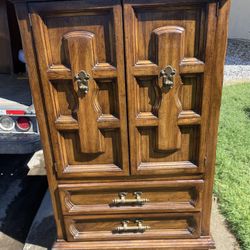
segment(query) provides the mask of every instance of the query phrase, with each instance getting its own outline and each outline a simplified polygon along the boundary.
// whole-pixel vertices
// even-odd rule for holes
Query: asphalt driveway
[[[27,163],[30,159],[31,155],[0,155],[0,243],[0,249],[3,250],[11,249],[16,250],[23,249],[24,244],[34,217],[36,214],[42,199],[47,189],[47,181],[45,176],[27,176],[28,170]]]

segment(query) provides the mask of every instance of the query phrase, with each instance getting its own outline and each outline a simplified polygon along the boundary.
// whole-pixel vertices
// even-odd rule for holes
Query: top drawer
[[[203,184],[203,180],[193,180],[185,181],[179,180],[181,181],[162,181],[140,182],[135,182],[105,183],[99,184],[95,183],[81,184],[63,184],[59,185],[59,192],[63,213],[64,215],[77,214],[109,214],[117,213],[158,212],[169,212],[200,211]]]

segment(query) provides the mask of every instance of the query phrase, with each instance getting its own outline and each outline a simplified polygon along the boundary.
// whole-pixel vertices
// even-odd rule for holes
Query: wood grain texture
[[[209,232],[216,143],[227,33],[230,0],[219,1],[211,0],[126,0],[122,3],[118,0],[52,1],[26,0],[15,0],[25,53],[28,59],[29,75],[43,142],[49,182],[57,228],[58,239],[52,249],[79,249],[83,250],[116,249],[166,249],[207,250],[215,247]],[[83,69],[91,76],[88,83],[89,91],[85,96],[79,95],[79,87],[73,76]],[[163,79],[160,71],[170,64],[176,71],[175,76],[169,79],[174,83],[172,88],[162,92]],[[138,231],[138,220],[147,229]],[[123,233],[116,228],[130,227]],[[31,15],[32,28],[29,24],[28,11]]]
[[[200,213],[162,214],[144,214],[122,215],[89,216],[69,216],[71,217],[64,216],[68,241],[95,241],[96,239],[101,240],[112,240],[116,241],[123,240],[131,240],[135,239],[139,240],[160,239],[167,239],[184,238],[188,239],[193,238],[198,238],[200,234]],[[136,220],[142,221],[143,225],[150,227],[149,229],[144,232],[128,232],[120,233],[116,232],[116,228],[119,227],[124,220],[128,222],[129,226],[133,226]]]
[[[202,229],[203,235],[207,235],[209,233],[210,225],[213,187],[215,168],[216,153],[216,149],[218,130],[219,118],[221,101],[223,82],[224,65],[226,53],[227,40],[228,32],[229,12],[230,12],[231,1],[226,1],[221,1],[216,13],[218,17],[216,24],[216,30],[214,44],[213,64],[217,66],[214,72],[214,77],[212,81],[212,86],[210,94],[210,104],[209,106],[210,110],[209,114],[210,114],[208,121],[209,125],[209,129],[207,141],[207,148],[208,152],[207,161],[207,168],[205,174],[205,179],[206,183],[205,188],[205,195],[206,199],[203,200],[203,203],[209,202],[207,206],[204,206],[203,213],[204,219],[202,222]]]
[[[206,134],[206,124],[208,105],[204,100],[208,94],[205,86],[209,84],[205,75],[206,62],[204,60],[206,29],[206,25],[208,18],[205,5],[201,4],[184,6],[178,5],[167,5],[164,1],[142,2],[126,1],[124,6],[125,20],[125,32],[127,68],[128,96],[129,133],[134,139],[130,141],[131,154],[130,159],[132,173],[136,175],[149,175],[195,173],[203,173],[206,155],[202,145],[203,138]],[[176,74],[173,78],[174,87],[166,91],[162,90],[162,83],[161,70],[169,65],[176,70]]]
[[[88,89],[87,93],[83,92],[78,85],[75,77],[83,70],[88,74],[92,69],[97,62],[96,49],[96,41],[95,34],[90,32],[82,31],[75,31],[67,33],[63,36],[63,43],[65,50],[67,64],[71,66],[72,77],[74,84],[74,89],[77,93],[78,97],[81,101],[78,101],[77,110],[73,110],[77,113],[79,128],[80,145],[82,153],[101,153],[105,152],[104,138],[101,132],[98,128],[97,122],[102,113],[102,111],[99,105],[96,97],[97,95],[97,90],[95,87],[95,83],[91,75],[88,75],[90,79],[86,80]]]
[[[177,72],[177,77],[175,74],[173,81],[173,88],[165,87],[160,76],[158,85],[161,90],[161,97],[160,106],[158,112],[158,116],[159,122],[157,132],[157,138],[156,142],[158,150],[163,150],[167,151],[176,150],[180,149],[181,145],[181,133],[180,129],[178,125],[178,116],[182,109],[178,94],[181,82],[179,75],[179,66],[180,62],[184,57],[184,51],[185,31],[182,27],[174,26],[164,26],[154,30],[153,33],[155,36],[156,42],[155,40],[156,49],[155,53],[157,57],[157,63],[162,70],[169,65]]]
[[[202,237],[198,239],[190,239],[156,240],[149,240],[137,241],[139,240],[121,241],[123,240],[118,241],[82,242],[71,242],[59,241],[54,244],[53,249],[55,250],[62,249],[85,250],[95,250],[99,249],[112,250],[117,248],[122,250],[129,249],[137,250],[148,249],[160,250],[164,249],[173,250],[177,250],[181,249],[186,250],[204,250],[213,249],[215,246],[212,239],[209,235],[208,237]]]
[[[55,152],[55,159],[57,166],[58,176],[62,178],[106,176],[125,176],[129,174],[128,157],[128,142],[126,118],[126,104],[124,74],[123,39],[122,26],[122,7],[115,2],[94,4],[89,1],[79,2],[74,2],[70,4],[58,2],[56,6],[52,3],[33,3],[29,5],[36,49],[45,92],[46,105],[48,106],[48,115]],[[83,70],[88,73],[90,77],[88,81],[89,92],[85,94],[80,90],[74,76]]]
[[[59,185],[59,190],[63,213],[66,215],[97,214],[135,213],[172,212],[201,211],[201,203],[203,188],[203,180],[182,181],[178,181],[153,181],[147,182],[145,181],[136,183],[132,182],[89,184],[63,184]],[[113,201],[118,198],[121,192],[127,193],[126,199],[134,199],[134,192],[141,192],[141,198],[149,200],[143,204],[138,205],[135,203],[115,205]]]
[[[19,3],[15,5],[18,22],[21,33],[22,43],[24,51],[28,66],[28,71],[29,81],[35,107],[37,120],[38,121],[41,140],[43,147],[43,151],[45,160],[45,164],[47,175],[48,183],[53,209],[57,232],[57,239],[63,239],[63,235],[64,231],[62,223],[62,215],[60,211],[60,204],[58,200],[57,183],[56,175],[54,169],[54,154],[53,156],[51,137],[49,136],[50,132],[48,125],[47,113],[43,94],[43,87],[41,83],[39,69],[37,63],[36,57],[35,50],[33,46],[33,40],[29,23],[29,18],[26,4]]]

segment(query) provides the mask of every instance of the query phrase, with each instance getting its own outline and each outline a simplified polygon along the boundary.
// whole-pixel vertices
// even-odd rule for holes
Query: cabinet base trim
[[[184,239],[174,240],[146,240],[140,241],[136,240],[124,241],[109,241],[87,242],[76,242],[56,241],[52,249],[55,250],[69,249],[74,250],[101,250],[99,249],[105,250],[120,249],[118,250],[127,249],[139,250],[144,249],[155,249],[153,250],[162,249],[173,249],[171,250],[179,249],[183,249],[188,250],[195,249],[206,250],[215,248],[215,244],[211,236],[204,236],[197,239],[192,239],[188,240]]]

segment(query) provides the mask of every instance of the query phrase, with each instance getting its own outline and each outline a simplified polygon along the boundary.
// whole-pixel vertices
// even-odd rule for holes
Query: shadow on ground
[[[43,220],[39,223],[37,223],[33,224],[31,232],[27,239],[26,244],[31,244],[34,246],[38,246],[47,249],[51,249],[56,239],[56,229],[53,215],[43,218]],[[24,250],[28,248],[26,247],[24,247]]]
[[[39,207],[47,188],[47,181],[45,176],[27,176],[28,169],[26,164],[32,155],[0,155],[0,160],[1,164],[0,169],[0,205],[0,239],[1,243],[0,248],[5,250],[14,249],[9,242],[7,243],[5,239],[12,240],[24,244],[31,225]]]

